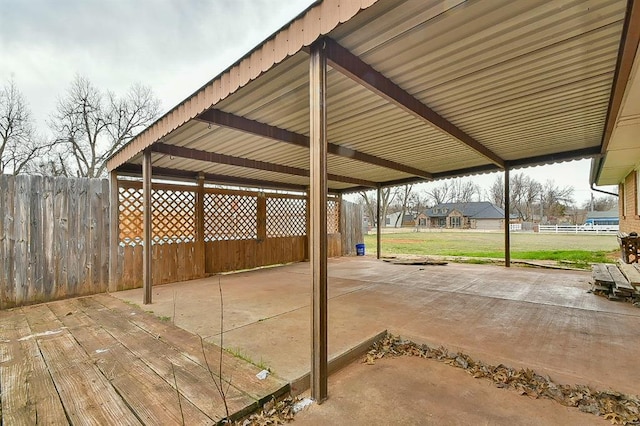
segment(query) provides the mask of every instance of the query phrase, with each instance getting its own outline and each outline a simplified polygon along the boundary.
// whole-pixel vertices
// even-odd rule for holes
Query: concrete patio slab
[[[635,368],[640,350],[640,309],[626,303],[617,303],[588,293],[590,273],[526,268],[507,268],[489,265],[451,264],[444,266],[393,265],[368,257],[330,259],[329,267],[329,357],[343,352],[385,329],[416,341],[467,353],[475,359],[494,364],[502,363],[517,368],[526,367],[551,376],[558,383],[581,384],[633,394],[637,394],[640,381],[640,369]],[[267,364],[281,377],[293,381],[310,370],[310,273],[308,264],[300,263],[280,267],[246,272],[160,286],[153,288],[153,304],[143,307],[161,316],[173,317],[177,325],[205,337],[208,341],[219,343],[220,326],[219,281],[224,295],[224,346],[240,352],[254,362]],[[140,305],[142,298],[141,288],[113,294],[120,298]]]

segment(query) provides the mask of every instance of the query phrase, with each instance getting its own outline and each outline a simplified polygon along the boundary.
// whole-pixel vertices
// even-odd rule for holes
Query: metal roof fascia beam
[[[309,177],[309,170],[278,164],[227,155],[161,143],[157,143],[151,146],[151,150],[157,153],[206,162],[230,165],[235,166],[298,176]],[[378,184],[367,180],[331,174],[328,174],[328,179],[332,181],[374,187]]]
[[[278,141],[288,143],[308,149],[310,145],[308,136],[290,131],[216,109],[210,109],[200,114],[196,119],[219,126],[233,129]],[[343,157],[421,177],[427,179],[431,179],[431,173],[406,165],[365,153],[340,145],[328,143],[328,152],[334,155]]]
[[[248,178],[243,178],[223,175],[208,173],[204,173],[205,181],[209,183],[257,188],[265,188],[298,191],[305,192],[307,185],[300,185]],[[184,180],[193,181],[199,176],[198,172],[152,166],[152,173],[155,178],[165,178],[177,180]],[[131,163],[125,163],[115,169],[118,173],[118,175],[141,176],[142,170],[142,165]]]
[[[504,168],[504,160],[499,156],[414,97],[371,66],[330,38],[326,37],[325,39],[328,63],[332,67],[358,83],[417,117],[426,121],[440,130],[463,143],[488,159],[499,167]]]
[[[603,133],[601,145],[601,153],[605,154],[607,150],[622,104],[637,50],[640,43],[640,0],[628,0],[622,37],[621,39],[616,67],[607,114],[605,129]],[[595,179],[599,178],[600,171],[599,169]]]

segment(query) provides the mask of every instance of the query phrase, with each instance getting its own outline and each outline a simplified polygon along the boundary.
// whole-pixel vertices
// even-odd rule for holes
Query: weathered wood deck
[[[225,407],[214,383],[218,378],[220,354],[219,348],[208,343],[201,344],[200,338],[108,295],[97,295],[4,311],[0,311],[0,358],[1,420],[5,425],[64,424],[213,424],[225,417]],[[223,352],[222,375],[230,413],[247,413],[272,396],[288,392],[288,384],[272,375],[262,381],[256,378],[259,368]]]

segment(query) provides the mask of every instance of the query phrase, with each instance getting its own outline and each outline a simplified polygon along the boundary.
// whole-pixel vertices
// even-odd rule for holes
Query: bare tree
[[[542,188],[542,194],[541,198],[543,205],[543,212],[547,214],[547,216],[554,216],[558,217],[564,215],[568,207],[574,204],[573,194],[574,188],[570,186],[560,187],[556,185],[554,181],[548,180]]]
[[[20,174],[28,164],[36,158],[44,146],[36,140],[35,130],[30,111],[21,93],[12,79],[0,89],[0,174],[5,173]]]
[[[522,221],[529,221],[533,220],[534,213],[538,212],[538,210],[543,187],[540,183],[523,173],[510,174],[510,192],[509,197],[510,209],[512,213],[517,215]],[[494,181],[488,189],[488,197],[491,202],[497,206],[504,208],[504,178],[501,174]]]
[[[504,194],[504,179],[502,175],[498,175],[487,191],[487,199],[493,204],[501,208],[505,208],[504,201],[505,201]]]
[[[606,195],[601,197],[594,197],[592,196],[591,200],[587,201],[583,204],[583,208],[587,210],[600,211],[607,211],[611,210],[616,209],[618,205],[618,200],[616,196]]]
[[[409,184],[396,188],[396,193],[401,201],[400,208],[400,214],[396,220],[395,226],[402,226],[403,220],[405,215],[407,211],[413,188],[413,184]]]
[[[459,179],[454,179],[452,180],[443,182],[440,184],[426,191],[426,193],[434,205],[445,203],[469,203],[480,197],[480,190],[479,186],[469,180]]]
[[[376,217],[377,217],[376,213],[378,209],[376,191],[362,191],[358,194],[361,196],[361,201],[364,205],[371,224],[375,224]],[[389,187],[381,189],[381,205],[380,218],[384,224],[388,209],[396,195],[396,191]]]
[[[140,85],[133,85],[124,97],[118,97],[112,92],[103,93],[87,79],[77,75],[68,90],[65,97],[59,100],[56,111],[51,117],[50,125],[57,137],[58,142],[70,160],[77,175],[87,177],[99,177],[105,173],[106,160],[134,136],[150,124],[159,114],[159,102],[148,87]],[[69,171],[69,166],[62,166],[58,168]]]

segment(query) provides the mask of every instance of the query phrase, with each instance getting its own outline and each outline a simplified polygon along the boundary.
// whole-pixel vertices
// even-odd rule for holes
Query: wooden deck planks
[[[175,368],[176,380],[182,395],[211,418],[219,420],[226,416],[223,402],[216,390],[215,385],[207,370],[184,354],[132,323],[127,319],[101,305],[92,298],[77,299],[85,313],[96,322],[100,323],[103,328],[138,357],[144,361],[146,365],[167,382],[173,381],[172,365],[180,368]],[[231,386],[227,395],[227,402],[231,413],[242,410],[246,407],[256,407],[258,402]]]
[[[108,424],[126,424],[130,425],[141,424],[139,420],[121,398],[113,387],[79,345],[69,331],[65,329],[47,305],[39,305],[23,309],[29,324],[55,384],[59,396],[66,410],[70,422],[77,425]],[[52,331],[55,334],[46,335]]]
[[[607,268],[613,279],[617,288],[622,289],[628,289],[634,292],[634,288],[629,283],[626,278],[620,270],[617,265],[607,265]]]
[[[103,295],[55,302],[0,312],[0,382],[2,411],[0,417],[2,424],[20,425],[43,424],[214,424],[226,416],[224,405],[211,376],[216,374],[220,353],[217,346],[204,342],[204,350],[211,369],[207,369],[199,337],[173,326],[109,296]],[[289,391],[289,384],[273,375],[261,382],[254,376],[260,369],[223,351],[223,374],[229,412],[236,418],[252,411],[272,396]],[[180,394],[181,412],[177,390]]]
[[[596,282],[602,285],[613,285],[615,282],[610,273],[606,265],[604,264],[593,264],[592,267],[592,276]]]
[[[36,339],[28,337],[32,334],[25,317],[21,310],[0,312],[0,388],[2,392],[2,423],[6,425],[31,425],[35,424],[56,425],[66,424],[67,420],[63,407],[47,368],[38,348]]]
[[[91,298],[125,318],[155,336],[159,336],[164,342],[181,351],[191,359],[204,367],[208,364],[216,372],[218,368],[220,356],[219,346],[205,342],[204,347],[206,355],[206,362],[202,351],[203,347],[198,336],[170,324],[160,321],[148,315],[138,315],[140,309],[130,306],[111,296],[105,295],[96,295]],[[223,378],[232,377],[232,386],[245,391],[254,399],[260,399],[267,395],[279,395],[289,391],[288,382],[271,375],[265,380],[260,380],[255,376],[261,369],[223,351]]]
[[[634,266],[635,264],[626,264],[619,261],[618,266],[620,270],[629,282],[627,284],[626,288],[630,290],[634,290],[634,286],[640,285],[640,273]]]
[[[214,420],[208,417],[187,400],[181,398],[182,414],[174,385],[165,381],[110,334],[88,317],[75,299],[62,302],[49,304],[51,309],[59,320],[66,326],[91,359],[141,421],[146,424],[161,424],[165,425],[196,424],[200,425],[215,424]]]

